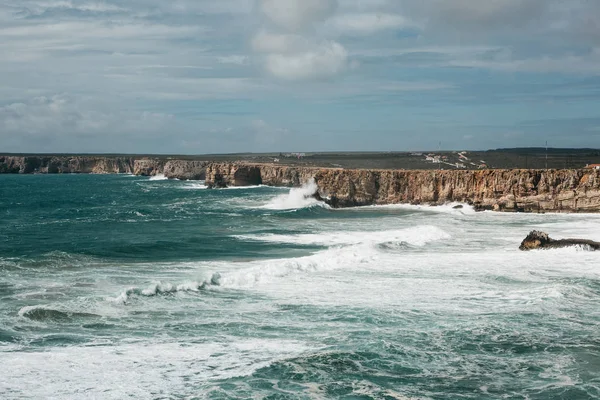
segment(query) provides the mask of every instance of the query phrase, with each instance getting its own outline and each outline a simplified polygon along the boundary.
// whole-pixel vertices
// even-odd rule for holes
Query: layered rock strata
[[[208,187],[245,186],[262,184],[276,186],[299,186],[314,179],[318,188],[316,196],[323,199],[333,207],[344,207],[401,203],[439,205],[451,202],[461,202],[471,204],[478,210],[541,212],[600,212],[600,171],[592,169],[538,170],[463,170],[441,171],[387,170],[363,170],[289,166],[277,164],[229,163],[213,163],[202,161],[149,158],[86,156],[0,156],[0,173],[132,173],[137,175],[152,176],[162,174],[169,178],[198,180],[205,179]]]
[[[181,160],[174,160],[154,158],[112,157],[104,156],[0,156],[0,173],[29,174],[36,173],[45,174],[78,173],[103,174],[126,173],[144,176],[152,176],[164,174],[167,178],[187,180],[203,180],[205,176],[206,161]]]
[[[439,205],[451,202],[461,202],[471,204],[478,210],[537,212],[600,212],[600,171],[591,169],[579,170],[529,170],[429,171],[391,170],[362,170],[298,167],[266,164],[228,164],[208,164],[206,172],[207,185],[220,187],[230,185],[262,184],[277,186],[298,186],[312,179],[316,182],[318,189],[317,195],[333,207],[344,207],[403,203]]]
[[[134,168],[134,159],[127,157],[75,156],[70,157],[52,156],[0,156],[0,173],[16,173],[20,174],[39,173],[91,173],[100,174],[123,173],[132,173]]]

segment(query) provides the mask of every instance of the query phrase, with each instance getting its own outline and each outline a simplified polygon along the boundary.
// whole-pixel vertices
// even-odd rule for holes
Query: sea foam
[[[450,235],[443,230],[435,226],[425,225],[408,228],[395,230],[373,231],[344,231],[326,232],[303,234],[287,234],[239,235],[238,238],[251,240],[280,243],[290,243],[306,245],[343,246],[362,244],[369,244],[374,245],[388,243],[404,243],[415,246],[422,246],[433,241],[449,239]]]

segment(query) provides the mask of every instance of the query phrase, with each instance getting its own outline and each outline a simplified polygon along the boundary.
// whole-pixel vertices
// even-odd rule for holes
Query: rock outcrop
[[[169,179],[192,180],[204,180],[206,176],[206,166],[209,164],[205,161],[172,160],[166,162],[161,172]]]
[[[600,250],[600,243],[585,239],[567,239],[555,240],[550,238],[548,234],[540,231],[532,231],[522,242],[519,248],[520,250],[525,251],[540,249],[552,249],[576,246],[581,246],[587,249],[594,250]]]
[[[160,159],[155,159],[145,158],[143,159],[136,159],[134,162],[133,174],[140,176],[154,176],[162,174],[164,169],[165,161]]]
[[[222,188],[230,186],[247,186],[260,185],[264,183],[262,176],[264,170],[265,172],[266,170],[263,165],[256,165],[239,163],[225,164],[220,164],[212,163],[207,165],[205,175],[206,183],[209,188]],[[267,183],[276,186],[283,186],[278,184]]]

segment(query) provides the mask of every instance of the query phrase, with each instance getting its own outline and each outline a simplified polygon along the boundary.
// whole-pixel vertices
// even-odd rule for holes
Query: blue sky
[[[440,141],[445,149],[464,150],[543,145],[546,140],[553,147],[600,147],[600,0],[171,0],[0,0],[0,152],[103,152],[195,154],[208,153],[295,151],[404,151],[436,149]]]

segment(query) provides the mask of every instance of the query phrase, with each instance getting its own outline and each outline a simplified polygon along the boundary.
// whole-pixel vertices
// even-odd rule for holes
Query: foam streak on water
[[[556,237],[577,237],[600,240],[600,216],[475,213],[469,206],[418,207],[401,205],[331,210],[313,198],[314,182],[293,190],[259,187],[230,190],[182,190],[206,188],[202,182],[148,182],[148,178],[119,176],[0,176],[0,395],[2,399],[40,398],[77,399],[84,397],[113,399],[182,398],[221,399],[272,398],[309,399],[500,399],[504,398],[575,399],[600,398],[600,338],[600,286],[599,253],[576,248],[520,253],[518,244],[531,229],[541,229]]]

